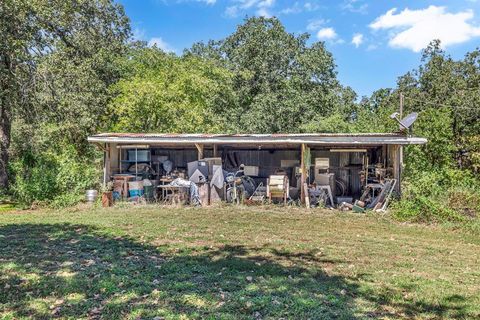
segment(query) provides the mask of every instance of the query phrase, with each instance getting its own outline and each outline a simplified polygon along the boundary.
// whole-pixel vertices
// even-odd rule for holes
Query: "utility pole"
[[[401,119],[403,119],[403,112],[404,100],[404,96],[402,92],[400,92],[400,100],[399,117]]]
[[[400,196],[401,192],[400,184],[402,172],[404,168],[403,155],[403,147],[399,145],[398,150],[399,172],[399,177],[397,191]],[[404,96],[402,92],[400,92],[400,99],[399,114],[399,118],[403,120],[403,118]],[[407,127],[407,135],[409,129]],[[399,129],[402,129],[401,125]]]

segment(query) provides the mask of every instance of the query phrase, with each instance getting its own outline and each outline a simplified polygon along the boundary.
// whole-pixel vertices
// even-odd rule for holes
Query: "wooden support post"
[[[107,182],[107,159],[106,161],[107,156],[107,152],[108,151],[104,150],[103,159],[103,179],[102,183],[103,187],[105,187]]]
[[[202,144],[195,144],[196,148],[197,148],[198,156],[198,160],[203,159],[204,157],[204,145]]]
[[[399,197],[401,197],[401,180],[402,178],[404,165],[403,160],[403,146],[399,145],[398,148],[399,148],[398,157],[399,166],[398,179],[396,186],[396,190],[398,193]]]
[[[308,208],[308,203],[309,201],[307,200],[308,196],[307,175],[307,164],[305,160],[307,148],[306,144],[301,144],[301,157],[300,161],[301,173],[301,180],[300,193],[301,203],[307,205]]]
[[[305,183],[304,164],[304,144],[301,144],[301,153],[300,158],[301,156],[300,163],[301,178],[300,193],[300,199],[302,204],[306,203],[305,202],[304,193],[305,195]]]
[[[110,145],[106,144],[105,144],[103,149],[104,151],[104,162],[103,175],[104,173],[103,180],[103,186],[107,186],[106,185],[110,179],[111,171],[111,165],[110,156],[111,158],[110,151]]]
[[[217,148],[217,144],[214,144],[213,147],[213,156],[215,159],[218,155],[217,156],[218,151]]]
[[[397,182],[395,186],[395,191],[400,197],[401,195],[401,146],[399,145],[395,145],[390,149],[392,150],[393,170],[393,178],[397,180]]]
[[[119,158],[119,153],[120,149],[118,147],[117,149],[117,144],[109,143],[108,145],[109,153],[109,157],[110,163],[108,169],[109,167],[109,176],[111,176],[114,172],[118,174],[118,168],[120,167]]]
[[[120,148],[118,152],[119,156],[119,173],[122,174],[123,169],[122,156],[123,150]]]

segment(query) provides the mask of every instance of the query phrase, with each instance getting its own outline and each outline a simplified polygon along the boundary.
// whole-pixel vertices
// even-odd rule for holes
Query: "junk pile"
[[[209,205],[222,200],[233,203],[242,203],[246,200],[251,198],[254,193],[261,196],[262,190],[251,176],[258,175],[259,168],[255,166],[246,166],[241,164],[234,170],[226,171],[224,168],[223,159],[217,157],[205,158],[187,163],[186,167],[177,167],[178,158],[170,159],[168,155],[153,155],[151,150],[135,150],[126,150],[127,160],[120,160],[121,167],[120,172],[112,175],[113,186],[112,191],[112,196],[115,201],[124,200],[136,202],[141,201],[150,201],[171,204]],[[236,156],[230,161],[238,160]]]
[[[316,206],[324,207],[328,206],[332,208],[334,207],[334,202],[330,186],[326,185],[318,185],[314,184],[306,187],[308,191],[309,197],[309,203],[310,207],[318,207]]]
[[[119,167],[111,177],[112,181],[110,193],[102,196],[106,206],[115,201],[124,200],[134,202],[154,202],[166,204],[190,204],[196,206],[210,205],[222,201],[234,204],[250,204],[277,203],[285,205],[290,204],[304,204],[308,207],[322,207],[363,212],[367,210],[385,211],[398,180],[391,179],[393,170],[383,156],[360,149],[353,151],[338,150],[337,154],[323,150],[315,152],[316,158],[304,157],[302,161],[293,159],[295,155],[283,150],[281,154],[276,156],[276,150],[263,150],[257,155],[254,150],[245,150],[222,148],[222,157],[207,157],[193,161],[188,161],[195,157],[191,150],[160,149],[130,150],[123,146],[123,152],[119,152]],[[92,190],[87,195],[87,200],[94,201],[98,196]],[[369,158],[375,158],[376,162],[369,164]],[[242,162],[249,164],[262,164],[262,166],[246,165]],[[127,159],[121,158],[127,154]],[[199,153],[202,158],[203,151]]]
[[[199,206],[202,204],[200,198],[199,191],[198,187],[194,182],[180,178],[177,178],[171,182],[170,185],[173,186],[188,188],[189,189],[190,197],[190,202],[192,205]]]
[[[396,179],[385,179],[385,182],[381,183],[375,183],[367,184],[361,197],[353,203],[344,202],[340,203],[339,208],[341,211],[351,210],[355,212],[363,213],[367,210],[372,210],[377,212],[381,212],[385,211],[390,200],[397,181]]]

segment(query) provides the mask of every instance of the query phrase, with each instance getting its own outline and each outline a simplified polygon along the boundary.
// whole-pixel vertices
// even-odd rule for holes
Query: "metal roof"
[[[244,145],[281,144],[296,145],[301,144],[333,146],[385,145],[398,145],[425,144],[428,139],[417,137],[411,137],[398,133],[358,133],[354,134],[338,133],[315,133],[293,134],[180,134],[158,133],[102,133],[88,137],[88,142],[105,143],[116,143],[123,144],[127,143],[148,144],[171,145],[191,145],[196,143],[203,144],[235,144]]]

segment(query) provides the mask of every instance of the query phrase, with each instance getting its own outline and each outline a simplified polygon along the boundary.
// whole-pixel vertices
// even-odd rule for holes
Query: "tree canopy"
[[[278,132],[294,132],[307,123],[314,117],[320,114],[328,114],[332,112],[341,112],[343,117],[348,117],[348,113],[353,105],[355,97],[353,90],[341,86],[337,80],[334,61],[331,53],[327,51],[323,42],[317,42],[307,46],[308,34],[295,35],[287,32],[279,20],[275,18],[253,17],[248,19],[231,35],[222,40],[195,44],[184,54],[201,57],[206,60],[214,61],[219,65],[228,69],[234,74],[233,89],[238,99],[238,105],[230,110],[228,115],[229,122],[236,126],[236,131],[245,132],[273,133]]]
[[[18,121],[19,125],[14,128],[15,133],[19,136],[17,140],[26,142],[35,138],[44,127],[57,132],[50,138],[63,138],[85,147],[85,135],[95,131],[99,126],[99,116],[105,111],[108,98],[108,87],[116,81],[118,74],[115,69],[115,61],[124,54],[130,31],[129,21],[121,6],[109,0],[52,1],[40,0],[5,0],[0,3],[0,32],[3,37],[0,48],[1,119],[0,126],[0,187],[6,186],[8,181],[7,171],[12,121]],[[29,147],[37,145],[32,143]]]
[[[202,60],[192,56],[180,57],[165,53],[155,47],[132,50],[131,56],[126,59],[123,78],[111,87],[115,96],[109,107],[109,117],[110,129],[115,131],[189,133],[198,132],[221,132],[227,129],[222,116],[226,111],[234,109],[236,105],[231,84],[233,76],[228,70],[217,66],[211,62]]]

